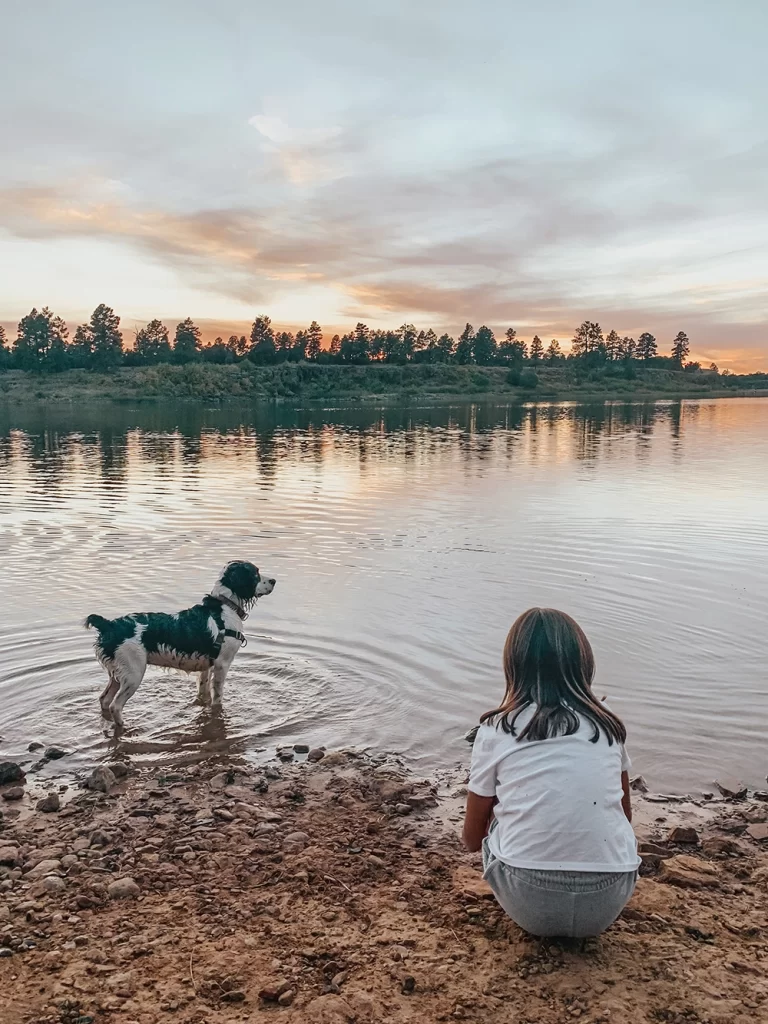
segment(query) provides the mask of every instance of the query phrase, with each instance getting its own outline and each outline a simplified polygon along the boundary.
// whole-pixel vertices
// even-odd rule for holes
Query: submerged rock
[[[732,800],[742,800],[746,798],[747,794],[747,788],[742,782],[732,777],[724,776],[720,779],[715,781],[715,785],[724,798]]]
[[[92,771],[84,785],[89,789],[100,792],[109,793],[116,782],[116,778],[111,769],[105,766],[99,766]]]
[[[51,746],[46,748],[43,754],[43,760],[45,761],[58,760],[68,756],[68,752],[56,746]]]
[[[24,771],[18,763],[11,761],[0,761],[0,785],[2,785],[23,780],[25,775]]]

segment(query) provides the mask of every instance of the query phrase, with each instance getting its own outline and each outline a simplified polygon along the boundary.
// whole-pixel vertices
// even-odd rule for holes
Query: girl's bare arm
[[[485,797],[469,792],[468,794],[463,832],[463,843],[470,852],[475,852],[481,849],[483,839],[487,834],[496,801],[496,797]]]

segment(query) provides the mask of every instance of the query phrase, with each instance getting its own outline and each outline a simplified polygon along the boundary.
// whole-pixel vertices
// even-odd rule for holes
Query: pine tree
[[[601,328],[599,323],[584,321],[578,328],[572,341],[572,355],[577,358],[584,358],[598,354],[605,351],[605,345]]]
[[[79,325],[76,329],[73,341],[70,350],[70,359],[73,366],[80,368],[88,368],[92,366],[93,360],[93,340],[89,325]]]
[[[550,364],[554,364],[559,362],[563,359],[561,348],[558,340],[553,338],[547,349],[546,356],[547,362]]]
[[[657,356],[657,343],[655,337],[648,332],[644,332],[639,337],[636,344],[635,357],[641,360],[647,361]]]
[[[621,340],[619,334],[612,328],[605,340],[605,348],[606,356],[609,361],[615,361],[620,358],[621,346]]]
[[[677,364],[678,368],[682,368],[690,352],[690,346],[688,337],[684,332],[680,331],[676,336],[673,343],[671,355],[674,362]]]
[[[341,340],[338,334],[334,334],[331,340],[329,349],[329,353],[332,358],[338,359],[340,352]]]
[[[245,357],[248,351],[248,339],[244,336],[231,335],[227,342],[227,347],[232,353],[235,359],[241,359]]]
[[[0,372],[8,369],[11,363],[11,351],[7,339],[7,335],[4,327],[0,323]]]
[[[13,352],[16,366],[21,369],[36,372],[59,372],[65,369],[68,363],[66,343],[68,330],[63,320],[59,316],[54,316],[47,306],[40,311],[34,308],[20,320]]]
[[[467,323],[464,330],[459,337],[455,352],[455,360],[458,365],[467,365],[471,363],[473,358],[474,341],[475,335],[474,329],[470,323]]]
[[[391,357],[396,361],[402,363],[408,362],[412,358],[416,345],[418,334],[414,325],[406,323],[400,326],[396,333],[397,337],[396,344]]]
[[[144,327],[139,330],[136,336],[135,351],[138,358],[144,364],[150,364],[167,363],[171,361],[172,350],[167,327],[157,319],[153,319]]]
[[[544,351],[542,342],[538,335],[535,335],[531,341],[530,352],[530,359],[533,365],[536,365],[543,357],[543,353]]]
[[[99,304],[91,315],[89,327],[92,350],[91,362],[95,370],[107,370],[115,368],[122,362],[123,354],[123,344],[122,335],[119,329],[120,317],[115,314],[113,309],[105,304]]]
[[[323,337],[322,330],[318,323],[313,320],[307,332],[308,343],[307,341],[306,359],[313,361],[318,360],[322,350],[322,343]]]
[[[276,349],[273,330],[271,326],[271,320],[266,314],[255,318],[253,323],[250,336],[250,344],[249,357],[253,362],[264,365],[275,363],[276,357]]]
[[[488,365],[492,364],[497,354],[497,342],[491,329],[484,324],[478,330],[475,336],[473,347],[474,361],[479,365]]]
[[[622,359],[629,362],[636,358],[637,358],[637,344],[634,338],[628,336],[622,337],[621,346],[621,353]]]
[[[56,315],[50,322],[51,332],[51,342],[47,362],[47,369],[56,373],[65,371],[70,366],[69,348],[67,341],[68,329],[63,319]]]
[[[438,338],[436,345],[436,362],[447,363],[453,359],[455,350],[455,343],[453,337],[445,333]]]
[[[201,356],[201,331],[189,317],[177,324],[173,346],[173,358],[176,363],[185,364],[199,360]]]
[[[301,330],[297,331],[289,357],[292,362],[299,362],[305,360],[307,355],[308,339],[307,332]]]

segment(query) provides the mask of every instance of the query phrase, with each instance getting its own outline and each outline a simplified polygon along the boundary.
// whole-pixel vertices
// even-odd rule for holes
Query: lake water
[[[768,471],[768,399],[638,404],[475,405],[305,410],[229,406],[209,409],[180,404],[0,411],[0,757],[22,754],[33,739],[72,750],[68,765],[89,764],[109,751],[174,761],[204,753],[248,753],[295,741],[399,750],[425,772],[467,758],[462,733],[502,695],[501,652],[507,629],[519,612],[534,603],[567,609],[585,628],[596,652],[599,688],[627,722],[634,767],[661,791],[701,791],[725,771],[763,788],[768,767]],[[274,595],[260,602],[246,625],[248,644],[233,663],[220,715],[196,707],[193,677],[152,669],[126,710],[127,732],[116,744],[98,710],[103,674],[80,623],[90,611],[110,616],[137,610],[178,610],[208,592],[223,562],[248,558],[279,580]]]

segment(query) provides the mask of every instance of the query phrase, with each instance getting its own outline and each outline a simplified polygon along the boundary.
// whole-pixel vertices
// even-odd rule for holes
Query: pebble
[[[24,780],[24,773],[20,765],[15,762],[9,761],[2,761],[0,764],[0,785]]]
[[[43,877],[61,869],[61,861],[58,859],[45,859],[40,861],[26,873],[25,877],[29,879]]]
[[[24,795],[24,790],[20,787],[13,787],[3,792],[2,796],[7,801],[14,801],[22,799]]]
[[[308,751],[307,758],[309,762],[317,763],[325,758],[326,754],[325,750],[321,748],[313,748]]]
[[[57,792],[52,792],[36,802],[36,809],[44,813],[50,813],[60,810],[61,805],[59,796]]]
[[[120,899],[135,898],[140,895],[140,889],[133,878],[125,877],[114,881],[106,888],[110,899]]]
[[[293,749],[296,753],[303,754],[308,754],[310,750],[310,745],[303,743],[294,744]]]
[[[283,851],[293,853],[299,853],[303,851],[310,841],[309,835],[304,832],[297,831],[287,835],[283,841]]]
[[[4,846],[0,846],[0,865],[14,867],[19,861],[19,850],[18,846],[6,845]]]
[[[661,862],[659,876],[660,880],[679,887],[699,889],[703,888],[716,887],[720,886],[719,869],[714,865],[691,856],[680,855]]]
[[[295,998],[295,993],[292,989],[288,989],[280,994],[277,1001],[280,1006],[290,1006],[293,1002]]]
[[[241,990],[234,990],[224,992],[221,996],[221,1001],[229,1003],[237,1003],[245,1001],[245,993]]]
[[[110,845],[112,841],[111,835],[107,832],[101,829],[95,829],[88,838],[86,848],[91,847],[105,847]]]
[[[750,825],[746,830],[746,833],[753,839],[759,841],[764,841],[768,840],[768,823],[758,823]]]
[[[397,803],[395,806],[395,810],[397,814],[405,816],[411,814],[414,808],[409,804],[405,803]]]
[[[117,780],[125,778],[129,773],[129,765],[123,762],[118,761],[111,764],[110,769]]]
[[[35,752],[42,749],[44,745],[41,743],[36,741],[32,741],[28,746],[27,750],[30,752]]]
[[[86,788],[96,791],[105,793],[109,793],[116,782],[116,778],[111,769],[105,766],[98,766],[92,772],[85,783]]]
[[[643,794],[647,793],[649,788],[646,781],[642,775],[639,775],[632,778],[629,784],[632,791],[638,792]]]
[[[58,894],[63,893],[66,889],[66,883],[62,878],[56,875],[48,875],[43,880],[43,886],[46,892],[53,894]]]
[[[258,993],[260,1000],[268,1002],[277,1002],[282,994],[291,990],[291,983],[285,979],[278,979],[265,985]]]

